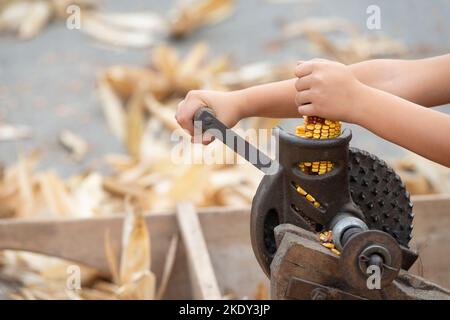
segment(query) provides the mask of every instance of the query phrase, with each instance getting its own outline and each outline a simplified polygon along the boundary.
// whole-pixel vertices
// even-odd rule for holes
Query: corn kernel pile
[[[336,249],[332,239],[333,239],[333,236],[332,231],[326,231],[319,234],[319,239],[322,245],[323,246],[327,248],[332,252],[337,255],[340,256],[341,252]]]

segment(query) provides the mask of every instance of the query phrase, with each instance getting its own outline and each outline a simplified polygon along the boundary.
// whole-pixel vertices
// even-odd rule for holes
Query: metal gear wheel
[[[411,233],[413,228],[412,222],[414,216],[412,212],[413,205],[410,199],[410,195],[406,189],[400,177],[384,161],[369,153],[355,148],[350,148],[349,173],[350,190],[352,199],[360,208],[366,219],[366,223],[370,229],[381,230],[391,235],[401,245],[407,247],[412,237]]]

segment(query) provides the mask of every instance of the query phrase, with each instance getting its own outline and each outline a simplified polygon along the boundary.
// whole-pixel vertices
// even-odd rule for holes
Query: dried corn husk
[[[314,53],[324,54],[333,59],[346,63],[353,63],[375,58],[388,57],[399,57],[405,55],[408,51],[406,47],[400,42],[383,35],[365,35],[347,20],[341,18],[329,17],[324,18],[309,18],[302,21],[294,22],[286,25],[283,30],[284,37],[284,41],[297,37],[306,37],[315,47]],[[344,39],[331,39],[330,34],[339,33],[344,35]]]
[[[199,0],[186,2],[171,10],[170,19],[153,12],[132,12],[128,13],[104,12],[99,11],[97,1],[93,0],[16,0],[0,3],[0,32],[11,32],[16,33],[20,39],[30,39],[40,33],[45,26],[53,20],[65,20],[70,16],[80,13],[77,19],[81,20],[80,31],[105,44],[113,46],[140,48],[152,46],[155,42],[166,37],[170,34],[176,36],[184,36],[207,24],[217,23],[225,19],[232,13],[234,6],[234,0]],[[71,8],[79,8],[79,12],[73,12]]]
[[[103,77],[100,77],[98,84],[98,92],[100,101],[105,117],[110,129],[115,137],[121,141],[124,141],[125,137],[125,113],[124,108],[122,102],[110,85]]]
[[[166,290],[175,260],[177,250],[178,242],[178,235],[174,235],[171,240],[168,252],[167,253],[166,260],[164,266],[163,274],[161,279],[161,283],[158,289],[156,296],[157,299],[162,299]]]
[[[173,37],[183,37],[197,29],[207,24],[212,24],[217,23],[229,17],[233,12],[235,4],[233,0],[192,0],[181,2],[179,6],[173,9],[170,21],[170,32]]]
[[[149,30],[130,23],[132,16],[127,16],[100,14],[93,12],[87,12],[82,15],[82,26],[80,30],[97,40],[109,45],[136,48],[141,48],[150,46],[156,42],[156,30]],[[157,22],[151,22],[154,28],[158,27]],[[148,17],[150,21],[152,17]]]
[[[57,18],[66,19],[69,13],[67,9],[69,5],[75,5],[85,12],[95,9],[96,4],[96,0],[16,0],[14,1],[5,1],[0,4],[0,32],[9,32],[17,34],[18,38],[25,40],[31,39],[40,33],[53,19]]]
[[[60,143],[68,150],[73,158],[77,161],[79,161],[83,159],[88,151],[89,146],[87,142],[82,138],[69,130],[63,130],[60,135],[59,138]]]
[[[267,285],[261,282],[261,283],[258,284],[258,286],[254,295],[254,299],[257,300],[269,300],[269,294],[268,290]]]
[[[0,123],[0,141],[9,141],[23,139],[30,137],[31,133],[31,129],[27,126],[19,125],[13,125],[4,123]]]
[[[148,230],[142,212],[136,210],[133,212],[129,212],[125,220],[123,228],[122,245],[122,251],[120,263],[119,276],[121,286],[118,290],[117,293],[120,298],[131,299],[154,299],[155,295],[156,281],[154,274],[150,270],[151,262],[150,239]]]
[[[18,29],[18,37],[21,39],[30,39],[36,36],[47,25],[51,18],[53,14],[51,4],[47,1],[34,1],[30,3],[29,8],[27,14],[24,18]]]

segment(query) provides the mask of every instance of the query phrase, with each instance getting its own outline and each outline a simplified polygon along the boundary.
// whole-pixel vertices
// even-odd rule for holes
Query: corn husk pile
[[[78,6],[82,10],[94,10],[98,1],[92,0],[38,0],[34,1],[30,0],[7,0],[0,3],[0,32],[7,32],[15,34],[20,39],[27,40],[35,37],[52,21],[58,19],[66,19],[68,15],[67,8],[70,5]]]
[[[84,266],[74,265],[56,258],[51,258],[23,252],[19,253],[8,251],[2,252],[0,257],[1,277],[2,281],[11,284],[11,288],[3,284],[1,294],[13,299],[121,299],[143,299],[148,300],[162,297],[172,268],[177,242],[177,236],[174,236],[174,240],[168,253],[161,283],[157,292],[155,275],[151,272],[151,253],[149,232],[146,225],[142,212],[136,210],[127,212],[123,227],[122,250],[119,263],[115,260],[116,255],[111,249],[108,236],[105,237],[105,248],[113,277],[112,282],[101,281],[97,272]],[[81,277],[79,285],[75,279],[67,276],[75,266]]]
[[[178,201],[189,200],[197,207],[208,206],[248,206],[263,174],[247,163],[204,165],[195,161],[191,163],[174,163],[170,153],[175,144],[169,138],[179,127],[174,118],[176,107],[189,90],[205,88],[226,90],[269,80],[276,80],[290,76],[290,68],[279,68],[261,64],[247,67],[251,72],[233,69],[227,57],[208,58],[208,46],[200,42],[183,56],[171,46],[163,45],[154,48],[149,67],[123,66],[113,66],[98,75],[98,98],[113,137],[125,144],[128,154],[108,154],[103,160],[112,170],[112,174],[104,175],[91,170],[65,179],[52,170],[37,170],[41,154],[37,151],[20,157],[17,163],[2,169],[0,183],[0,217],[8,218],[50,217],[54,218],[75,217],[85,218],[112,215],[127,212],[137,220],[140,216],[135,212],[147,212],[155,210],[173,210]],[[162,297],[169,274],[161,280],[161,287],[156,291],[156,281],[146,265],[135,272],[122,271],[133,257],[141,256],[125,242],[119,269],[111,262],[114,283],[97,280],[94,270],[82,272],[93,276],[83,280],[82,291],[65,290],[65,283],[67,263],[57,259],[51,259],[45,264],[46,258],[27,253],[6,252],[2,257],[2,264],[9,279],[21,283],[20,290],[9,294],[10,297],[27,299],[56,298],[86,299],[93,298],[149,298]],[[88,143],[72,132],[65,130],[60,134],[60,143],[73,157],[74,161],[80,161],[89,150]],[[208,146],[196,145],[191,151],[193,161],[207,149],[218,159],[236,158],[234,154],[218,141]],[[278,121],[259,119],[241,123],[239,127],[272,128]],[[143,226],[134,225],[143,238],[141,245],[148,240],[148,232],[142,231]],[[127,226],[124,230],[124,237],[131,237],[137,230]],[[51,267],[54,279],[49,277],[46,269]],[[34,279],[34,283],[27,283],[28,274]],[[278,70],[268,77],[267,71]],[[264,296],[260,287],[258,296]],[[110,258],[115,254],[107,253]],[[282,74],[281,69],[289,73]],[[181,136],[187,136],[182,130]],[[192,146],[188,138],[187,145]]]
[[[149,231],[143,222],[142,213],[157,210],[173,210],[178,201],[190,200],[196,207],[213,206],[248,206],[263,174],[247,163],[203,165],[198,161],[175,163],[171,157],[176,143],[170,140],[174,130],[179,129],[174,116],[178,104],[189,90],[200,89],[232,90],[267,82],[290,78],[295,63],[273,64],[265,62],[234,68],[227,56],[209,57],[207,44],[199,43],[184,55],[165,43],[153,48],[148,66],[121,65],[113,66],[98,74],[97,87],[99,102],[113,138],[121,141],[127,150],[127,154],[108,154],[102,160],[111,170],[110,175],[90,170],[64,179],[53,169],[37,170],[41,153],[21,154],[16,164],[0,168],[0,218],[49,217],[53,218],[76,217],[86,218],[127,213],[125,220],[120,261],[115,261],[115,255],[105,239],[105,252],[109,259],[113,279],[107,281],[100,279],[95,271],[83,267],[81,289],[67,291],[67,262],[33,254],[5,251],[0,254],[0,278],[14,285],[3,294],[15,299],[112,299],[127,298],[150,299],[163,297],[176,251],[177,240],[174,236],[167,258],[162,279],[156,279],[151,271]],[[335,22],[321,27],[317,19],[292,28],[288,37],[305,36],[323,53],[345,62],[354,62],[363,58],[378,57],[380,51],[391,49],[400,54],[400,47],[387,45],[378,51],[365,50],[368,41],[360,39],[352,29]],[[86,5],[92,36],[105,42],[128,46],[153,45],[154,29],[162,26],[151,19],[100,13],[88,0],[77,2]],[[172,11],[164,32],[177,37],[187,36],[198,28],[225,19],[232,11],[234,1],[196,1],[190,6],[183,4]],[[33,1],[51,9],[32,32],[24,32],[24,13],[16,18],[14,26],[5,23],[5,14],[14,5],[29,9],[31,1],[6,1],[0,8],[0,29],[15,32],[22,38],[29,38],[37,34],[49,20],[60,16],[54,6],[57,1]],[[60,143],[72,156],[74,161],[81,161],[89,151],[89,143],[74,133],[66,130],[59,137]],[[188,150],[190,159],[197,160],[203,151],[208,151],[217,159],[227,159],[236,157],[217,140],[207,147],[198,145]],[[354,44],[346,48],[324,41],[325,34],[336,29],[336,25],[348,35]],[[30,134],[24,127],[3,125],[4,140],[24,138]],[[240,122],[239,128],[272,128],[277,122],[273,120],[256,119]],[[260,284],[256,291],[256,298],[267,298],[267,290]],[[148,36],[124,36],[124,32],[141,33]],[[128,43],[119,43],[117,38],[128,39]],[[111,30],[120,32],[112,36]],[[353,52],[359,43],[361,48]],[[130,26],[131,21],[137,25]]]
[[[103,12],[99,6],[99,1],[93,0],[7,0],[0,3],[0,33],[4,32],[15,34],[19,39],[26,40],[36,37],[52,21],[65,21],[66,25],[70,30],[77,29],[103,44],[131,48],[141,48],[151,46],[163,39],[169,37],[179,38],[184,37],[205,26],[216,24],[226,19],[234,12],[235,0],[190,0],[178,1],[174,7],[164,16],[151,11],[129,12]]]

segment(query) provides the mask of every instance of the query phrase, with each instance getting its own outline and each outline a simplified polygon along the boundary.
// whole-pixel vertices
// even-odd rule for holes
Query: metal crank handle
[[[231,129],[227,127],[224,123],[217,119],[213,110],[207,107],[202,107],[194,114],[194,125],[197,129],[201,129],[202,133],[207,132],[224,143],[228,147],[260,170],[265,173],[272,169],[274,162],[271,158],[244,139]]]

